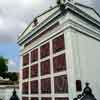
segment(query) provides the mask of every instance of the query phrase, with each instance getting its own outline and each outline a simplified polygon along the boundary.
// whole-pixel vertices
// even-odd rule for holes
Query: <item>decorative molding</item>
[[[76,22],[72,20],[68,20],[64,23],[63,24],[63,25],[58,27],[58,28],[53,31],[51,31],[48,35],[47,33],[46,39],[45,37],[43,41],[42,37],[39,41],[38,39],[36,44],[36,41],[35,44],[31,44],[34,46],[30,47],[26,47],[28,48],[24,49],[24,52],[22,49],[21,54],[22,54],[27,52],[33,48],[34,48],[44,42],[48,40],[54,36],[63,32],[66,30],[66,32],[68,28],[69,30],[71,27],[72,30],[76,30],[76,31],[88,36],[97,40],[100,41],[100,36],[99,32],[94,31],[88,28],[83,26]]]
[[[33,37],[31,36],[35,35],[35,32],[36,34],[38,30],[39,31],[41,29],[43,29],[43,27],[48,24],[51,24],[51,22],[54,22],[52,21],[57,20],[57,16],[60,16],[58,15],[62,16],[60,10],[59,12],[59,8],[58,10],[46,19],[46,22],[43,21],[42,25],[37,26],[35,29],[34,29],[28,34],[23,37],[22,36],[18,38],[18,42],[20,45],[24,43],[28,38],[29,40],[29,37]],[[98,26],[99,28],[100,26],[100,22],[95,19],[86,13],[81,10],[73,4],[72,4],[68,2],[66,4],[66,8],[65,8],[67,13],[67,11],[70,11],[76,13],[78,15],[79,15],[84,18],[93,23],[93,24]],[[46,26],[46,27],[47,27],[48,26]]]
[[[42,32],[39,34],[37,34],[39,35],[35,37],[30,41],[28,42],[24,45],[25,47],[29,45],[30,44],[35,41],[43,35],[47,33],[49,33],[47,32],[55,28],[59,25],[59,22],[57,22],[55,23]]]

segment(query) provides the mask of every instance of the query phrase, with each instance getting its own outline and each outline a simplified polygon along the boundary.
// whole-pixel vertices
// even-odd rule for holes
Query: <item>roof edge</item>
[[[86,5],[76,2],[75,1],[75,5],[78,5],[91,9],[100,17],[100,15],[97,11],[96,9]]]

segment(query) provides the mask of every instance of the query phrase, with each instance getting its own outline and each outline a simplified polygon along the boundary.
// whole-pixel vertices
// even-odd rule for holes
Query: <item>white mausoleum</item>
[[[82,4],[80,4],[71,0],[70,1],[66,1],[65,4],[59,5],[58,3],[58,5],[47,10],[41,14],[36,17],[29,25],[26,29],[18,38],[18,43],[20,46],[21,65],[20,74],[20,87],[22,94],[21,96],[23,100],[73,100],[73,99],[77,94],[81,93],[83,88],[84,88],[86,82],[89,82],[94,94],[98,100],[100,99],[100,77],[99,79],[100,73],[100,20],[100,16],[96,11],[95,9]]]

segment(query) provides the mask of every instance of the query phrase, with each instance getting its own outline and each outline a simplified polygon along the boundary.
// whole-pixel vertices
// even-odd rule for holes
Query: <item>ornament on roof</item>
[[[57,4],[60,8],[60,9],[63,13],[65,9],[65,4],[66,0],[57,0]]]
[[[67,2],[73,3],[74,0],[57,0],[57,2],[56,2],[58,6],[59,6],[61,11],[64,12],[65,12],[66,1]]]
[[[34,21],[34,25],[35,27],[38,23],[38,19],[36,18],[35,17],[33,23]]]
[[[74,0],[69,0],[67,1],[72,2]]]
[[[8,100],[20,100],[18,96],[17,95],[15,88],[14,87],[13,93],[10,99]]]
[[[67,1],[65,0],[57,0],[57,4],[60,5],[65,3]]]
[[[57,0],[57,4],[59,5],[64,4],[67,2],[65,1],[69,2],[72,2],[73,0]]]

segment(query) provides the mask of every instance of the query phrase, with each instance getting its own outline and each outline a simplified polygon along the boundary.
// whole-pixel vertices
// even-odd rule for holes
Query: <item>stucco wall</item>
[[[77,34],[78,43],[77,45],[79,50],[78,51],[79,55],[78,53],[79,59],[79,63],[80,63],[78,67],[79,67],[81,75],[80,73],[80,75],[82,82],[84,88],[84,86],[85,82],[89,82],[91,87],[93,90],[93,92],[96,96],[98,100],[100,99],[100,77],[99,79],[100,73],[100,52],[99,54],[100,50],[100,41],[97,40],[85,35],[81,34]]]

